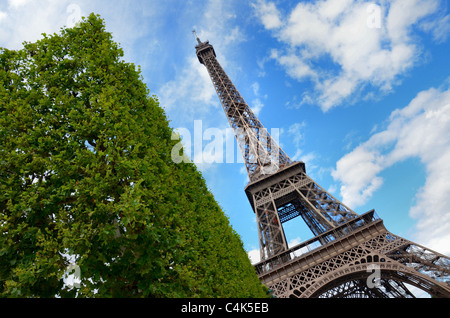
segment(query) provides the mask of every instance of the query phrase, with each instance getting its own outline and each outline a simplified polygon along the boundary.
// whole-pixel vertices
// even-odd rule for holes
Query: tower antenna
[[[192,33],[194,34],[199,44],[203,44],[202,43],[197,34],[195,29],[193,29]]]

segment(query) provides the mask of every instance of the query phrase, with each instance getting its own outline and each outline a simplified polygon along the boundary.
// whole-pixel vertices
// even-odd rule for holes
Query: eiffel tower
[[[274,296],[280,298],[415,298],[407,285],[415,286],[432,296],[450,298],[450,258],[432,250],[391,233],[385,227],[382,220],[373,210],[360,215],[332,196],[307,175],[304,162],[295,162],[280,148],[249,107],[217,60],[214,48],[208,41],[202,42],[193,30],[197,40],[196,51],[199,62],[206,67],[242,153],[250,181],[244,189],[257,220],[261,261],[254,265],[261,282],[271,289]],[[315,237],[292,247],[288,246],[284,232],[283,223],[301,216]]]

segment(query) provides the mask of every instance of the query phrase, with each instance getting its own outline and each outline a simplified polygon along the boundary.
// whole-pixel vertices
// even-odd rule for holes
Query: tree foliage
[[[190,163],[175,164],[171,159],[171,151],[176,142],[171,140],[172,130],[157,98],[150,96],[139,70],[132,64],[122,61],[123,52],[105,29],[103,20],[92,13],[76,27],[61,29],[60,34],[46,35],[35,43],[25,43],[22,50],[0,49],[0,295],[10,297],[264,297],[265,292],[252,267],[238,235],[231,227],[226,216],[208,189],[199,171]],[[71,288],[62,280],[71,261],[80,268],[81,280],[79,288]]]

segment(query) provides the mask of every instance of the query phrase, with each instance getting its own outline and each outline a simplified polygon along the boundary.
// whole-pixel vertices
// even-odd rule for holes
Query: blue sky
[[[195,28],[200,38],[213,44],[219,61],[266,128],[280,130],[279,142],[286,153],[294,160],[303,160],[306,164],[307,173],[322,186],[358,213],[374,209],[391,232],[448,255],[450,251],[450,115],[450,9],[447,1],[431,0],[386,1],[326,0],[315,1],[259,0],[244,1],[228,0],[107,0],[0,0],[0,46],[15,49],[20,48],[23,41],[35,41],[44,33],[54,33],[64,26],[72,26],[79,17],[95,12],[104,18],[108,29],[125,50],[125,60],[141,66],[143,77],[151,92],[159,97],[173,128],[186,128],[194,136],[194,121],[201,121],[203,132],[210,128],[225,132],[229,126],[206,70],[197,60],[194,47],[196,42],[191,30]],[[231,163],[203,162],[198,164],[212,192],[228,216],[233,227],[241,236],[245,247],[255,259],[258,246],[256,220],[244,192],[248,179],[234,142],[235,160]],[[298,219],[285,223],[287,239],[293,244],[312,237]],[[212,140],[203,139],[203,159],[212,157],[208,147]]]

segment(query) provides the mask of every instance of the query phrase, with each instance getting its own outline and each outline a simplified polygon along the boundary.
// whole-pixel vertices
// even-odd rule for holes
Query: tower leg
[[[285,252],[296,257],[272,270],[268,264],[273,260],[269,259],[255,266],[262,281],[271,289],[276,297],[296,297],[300,298],[327,297],[340,297],[352,295],[358,295],[366,297],[414,297],[404,284],[409,284],[423,290],[434,297],[443,297],[450,298],[450,258],[392,234],[385,229],[382,220],[373,218],[370,222],[359,223],[359,227],[344,235],[337,234],[334,240],[315,249],[309,250],[305,248],[319,238],[315,238],[292,248]],[[373,282],[373,278],[378,279],[378,284]],[[304,251],[300,256],[298,251]]]

